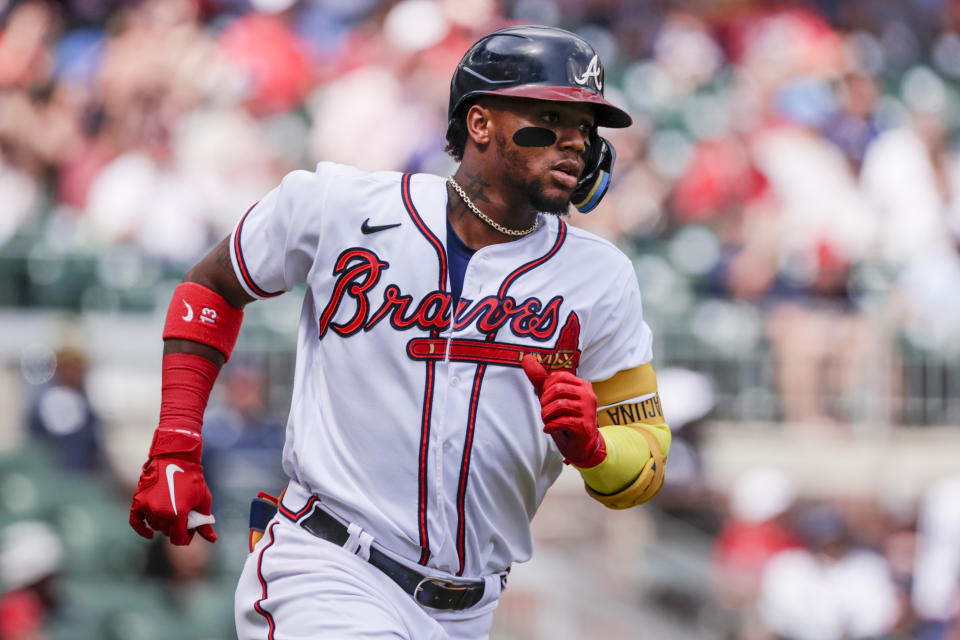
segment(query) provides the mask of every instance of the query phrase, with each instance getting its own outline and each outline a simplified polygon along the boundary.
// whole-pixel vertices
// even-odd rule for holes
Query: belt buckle
[[[425,583],[431,582],[437,584],[438,586],[453,587],[462,587],[462,592],[461,597],[468,592],[469,585],[461,583],[448,579],[433,577],[423,577],[417,584],[412,595],[414,599],[420,606],[434,608],[419,599],[419,594],[423,592],[423,587]]]

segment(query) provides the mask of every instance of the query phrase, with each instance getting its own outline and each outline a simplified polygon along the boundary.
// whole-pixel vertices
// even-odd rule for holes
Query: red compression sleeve
[[[219,294],[205,286],[191,282],[183,282],[176,287],[167,314],[162,339],[174,338],[190,340],[216,349],[229,359],[238,337],[243,318],[243,311],[232,306]]]
[[[219,372],[217,365],[202,356],[190,354],[177,353],[164,356],[162,363],[161,403],[159,423],[159,427],[185,428],[197,433],[201,432],[204,412],[214,383]]]

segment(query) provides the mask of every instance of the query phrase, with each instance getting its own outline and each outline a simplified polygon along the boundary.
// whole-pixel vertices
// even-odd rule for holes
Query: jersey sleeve
[[[607,291],[595,310],[598,326],[587,335],[577,375],[592,382],[599,403],[598,424],[607,446],[608,458],[595,468],[580,470],[588,494],[606,506],[615,509],[624,509],[646,502],[657,494],[663,485],[666,461],[671,442],[671,433],[664,421],[652,365],[652,332],[644,320],[639,287],[632,263],[623,257]]]
[[[327,189],[331,179],[332,168],[322,162],[314,173],[298,169],[286,175],[281,183],[245,213],[235,227],[230,239],[231,257],[238,280],[249,295],[259,299],[276,296],[305,281],[317,253]]]
[[[596,319],[596,326],[588,327],[577,375],[589,381],[607,380],[619,372],[650,363],[653,357],[652,346],[652,332],[643,319],[643,312],[639,286],[632,264],[624,257],[618,264],[616,275],[610,279],[611,285],[590,315]]]

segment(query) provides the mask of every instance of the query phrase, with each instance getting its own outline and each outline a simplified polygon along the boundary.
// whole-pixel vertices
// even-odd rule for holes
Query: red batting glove
[[[541,416],[545,426],[543,430],[552,437],[565,462],[581,468],[593,468],[607,458],[605,443],[597,425],[597,399],[590,383],[567,371],[555,371],[548,374],[534,354],[527,354],[521,361],[522,368],[533,385],[541,404]]]
[[[212,526],[210,517],[212,498],[204,478],[201,464],[202,440],[200,434],[186,429],[161,427],[155,432],[148,459],[143,468],[138,485],[133,496],[130,514],[130,524],[137,533],[146,538],[153,538],[154,531],[159,531],[168,536],[174,545],[188,545],[192,539],[195,531],[210,542],[215,542],[217,537]],[[197,520],[205,522],[194,529],[192,524]],[[192,510],[197,512],[191,517]]]

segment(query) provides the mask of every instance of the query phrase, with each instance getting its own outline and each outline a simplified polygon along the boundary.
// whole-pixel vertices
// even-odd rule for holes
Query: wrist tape
[[[202,439],[200,434],[187,429],[166,427],[161,426],[154,433],[149,455],[151,459],[156,456],[173,455],[199,463],[202,455]]]
[[[162,339],[175,338],[188,340],[209,346],[219,351],[228,361],[237,340],[243,317],[243,311],[232,306],[219,294],[200,284],[185,281],[176,287],[167,314]]]

